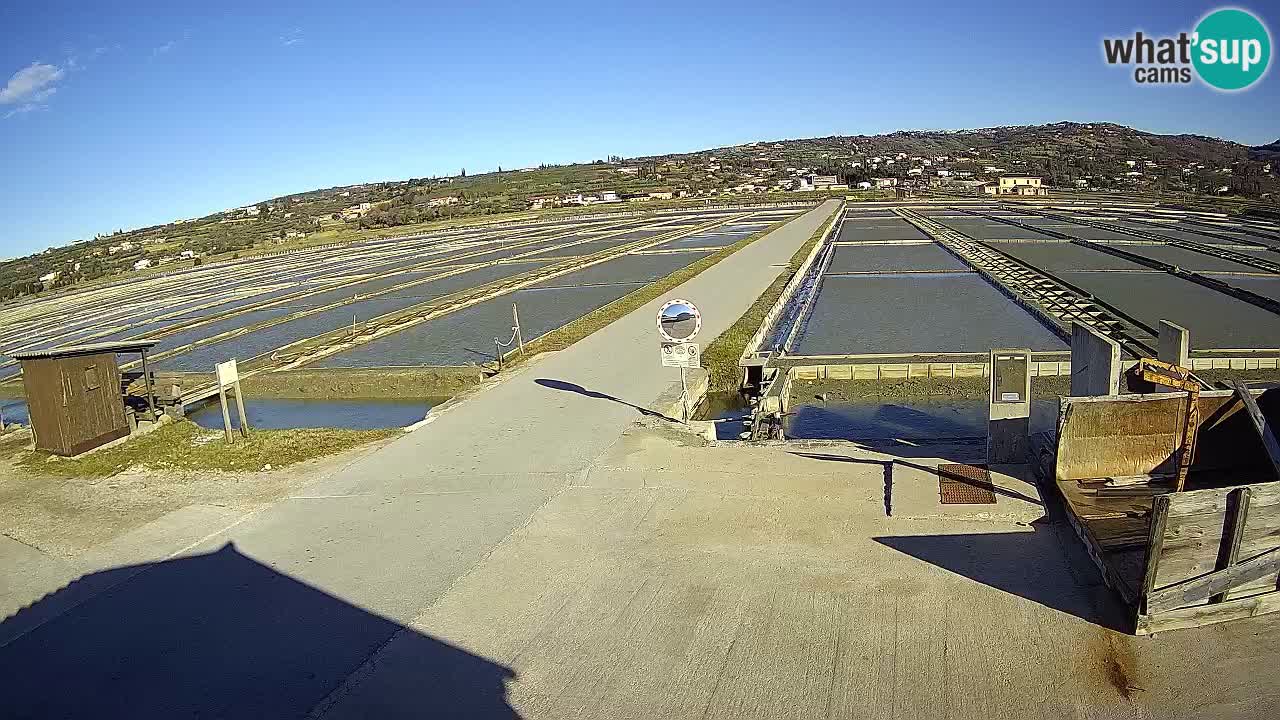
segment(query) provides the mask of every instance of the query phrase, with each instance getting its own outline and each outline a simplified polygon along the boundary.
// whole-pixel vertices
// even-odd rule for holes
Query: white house
[[[148,268],[152,266],[152,260],[144,258],[135,262],[133,266],[134,270],[140,270]]]
[[[857,189],[862,190],[866,190],[871,188],[871,183],[866,181],[862,181],[857,183]]]

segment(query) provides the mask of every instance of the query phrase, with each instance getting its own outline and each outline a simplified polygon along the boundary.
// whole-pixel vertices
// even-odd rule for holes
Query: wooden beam
[[[1240,585],[1280,572],[1280,547],[1275,547],[1233,566],[1183,581],[1152,592],[1146,599],[1146,614],[1150,615],[1196,603]]]
[[[1148,534],[1147,551],[1143,584],[1141,590],[1141,596],[1144,607],[1148,602],[1148,598],[1153,594],[1158,568],[1159,559],[1163,549],[1164,534],[1168,517],[1170,500],[1168,495],[1161,495],[1153,498],[1150,526]],[[1147,608],[1146,613],[1153,612]]]
[[[1276,476],[1280,480],[1280,444],[1277,440],[1266,418],[1261,411],[1251,392],[1241,381],[1230,380],[1226,383],[1235,391],[1235,395],[1240,399],[1246,410],[1269,458]]]
[[[1248,487],[1242,487],[1230,492],[1227,498],[1227,507],[1222,538],[1215,570],[1222,570],[1236,565],[1247,519],[1252,490]],[[1225,591],[1209,598],[1209,603],[1219,603],[1227,599],[1229,592]]]
[[[141,358],[146,391],[147,395],[147,402],[151,420],[154,421],[158,418],[155,407],[155,397],[148,359],[148,352],[145,348],[141,350]]]

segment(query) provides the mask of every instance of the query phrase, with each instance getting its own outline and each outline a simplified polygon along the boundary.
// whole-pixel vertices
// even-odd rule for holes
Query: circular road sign
[[[701,326],[701,314],[697,307],[690,302],[682,299],[673,299],[666,302],[661,308],[658,314],[657,321],[659,333],[666,341],[681,343],[690,341],[699,333]]]

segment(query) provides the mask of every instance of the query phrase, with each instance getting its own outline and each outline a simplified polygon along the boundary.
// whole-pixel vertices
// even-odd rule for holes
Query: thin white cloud
[[[7,112],[2,116],[6,120],[12,117],[41,109],[43,106],[36,103],[25,103]]]
[[[302,29],[295,29],[285,34],[280,36],[279,40],[282,45],[286,47],[300,43],[304,41]]]
[[[64,77],[65,72],[62,68],[52,65],[34,62],[29,66],[17,71],[0,91],[0,104],[37,103],[51,95],[54,90],[52,85]]]
[[[173,49],[176,44],[176,40],[169,40],[153,50],[153,57],[167,53]]]

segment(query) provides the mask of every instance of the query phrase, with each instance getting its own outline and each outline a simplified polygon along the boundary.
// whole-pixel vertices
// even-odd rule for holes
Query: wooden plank
[[[1216,570],[1222,570],[1233,566],[1238,562],[1240,546],[1247,521],[1251,492],[1251,488],[1243,487],[1232,491],[1229,496],[1229,505]],[[1219,603],[1227,599],[1229,592],[1225,591],[1210,597],[1209,603]]]
[[[1170,504],[1170,500],[1168,495],[1154,497],[1151,522],[1148,534],[1145,568],[1140,596],[1143,601],[1145,612],[1151,612],[1149,608],[1150,597],[1155,587],[1163,545]]]
[[[1091,533],[1097,540],[1100,546],[1107,552],[1138,547],[1143,548],[1148,546],[1150,517],[1135,517],[1127,516],[1119,518],[1100,518],[1085,521]]]
[[[1230,494],[1239,487],[1250,488],[1249,510],[1238,548],[1238,557],[1254,557],[1280,545],[1280,483],[1265,482],[1232,488],[1206,489],[1174,494],[1170,498],[1170,512],[1164,535],[1164,543],[1155,587],[1161,588],[1183,582],[1217,570],[1225,533],[1228,528],[1227,517],[1232,505]]]
[[[1055,472],[1055,480],[1091,480],[1099,478],[1173,474],[1176,470],[1176,450],[1182,446],[1188,398],[1185,392],[1139,395],[1124,395],[1101,398],[1063,398],[1060,404]],[[1207,391],[1201,394],[1198,404],[1200,418],[1216,418],[1216,410],[1231,399],[1231,391]]]
[[[1153,615],[1168,610],[1190,605],[1249,582],[1270,576],[1280,570],[1280,547],[1276,547],[1263,553],[1232,566],[1153,591],[1146,597],[1146,613]]]
[[[1263,594],[1231,599],[1221,603],[1208,605],[1200,605],[1172,610],[1153,615],[1143,614],[1138,616],[1135,631],[1139,635],[1149,635],[1154,633],[1195,627],[1259,616],[1280,611],[1280,592],[1270,592]]]
[[[1278,479],[1280,479],[1280,446],[1266,419],[1249,389],[1242,382],[1235,380],[1230,380],[1226,382],[1234,391],[1236,396],[1242,403],[1262,443]]]

